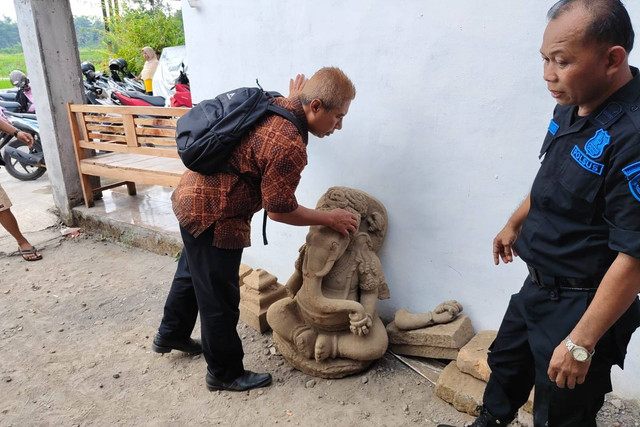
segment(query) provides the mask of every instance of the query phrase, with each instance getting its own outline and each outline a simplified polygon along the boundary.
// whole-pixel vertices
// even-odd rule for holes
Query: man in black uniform
[[[490,348],[488,359],[492,372],[485,391],[481,413],[472,426],[506,425],[513,419],[535,385],[534,408],[535,426],[596,426],[595,419],[607,393],[611,391],[610,369],[614,363],[622,367],[630,336],[640,324],[640,303],[637,296],[640,289],[640,76],[637,69],[629,66],[628,55],[632,48],[634,35],[629,16],[620,0],[561,0],[550,9],[541,49],[546,84],[557,104],[541,150],[542,163],[529,195],[493,241],[494,262],[511,262],[517,254],[527,263],[530,273],[519,293],[512,296],[496,339]]]

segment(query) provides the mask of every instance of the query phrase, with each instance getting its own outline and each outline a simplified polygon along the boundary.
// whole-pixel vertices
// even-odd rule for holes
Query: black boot
[[[507,426],[513,419],[504,420],[498,419],[491,415],[487,409],[482,406],[479,414],[475,421],[466,427],[482,427],[503,426]],[[450,425],[444,424],[439,424],[438,427],[455,427]]]

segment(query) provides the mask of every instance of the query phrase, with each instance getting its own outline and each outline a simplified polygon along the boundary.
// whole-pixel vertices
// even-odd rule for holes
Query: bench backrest
[[[117,106],[73,104],[67,104],[72,134],[77,154],[87,149],[115,152],[152,155],[156,156],[178,158],[175,137],[177,119],[190,110],[187,108]]]

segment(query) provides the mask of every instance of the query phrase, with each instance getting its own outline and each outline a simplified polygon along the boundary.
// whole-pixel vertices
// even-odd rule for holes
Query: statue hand
[[[433,322],[438,324],[450,322],[456,318],[463,308],[461,304],[454,300],[450,300],[442,303],[437,306],[432,313],[433,318]]]
[[[361,336],[368,334],[370,330],[372,323],[372,317],[367,313],[353,312],[349,314],[350,324],[350,330],[354,335]]]

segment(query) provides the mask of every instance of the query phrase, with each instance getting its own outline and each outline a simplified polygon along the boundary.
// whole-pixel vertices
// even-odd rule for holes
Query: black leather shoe
[[[265,387],[271,384],[272,378],[269,373],[256,373],[246,370],[245,373],[231,382],[224,382],[219,380],[207,370],[206,379],[206,385],[209,391],[225,390],[228,391],[244,391],[256,388]]]
[[[202,353],[202,347],[200,341],[189,338],[180,340],[173,340],[164,338],[158,333],[155,337],[152,344],[152,350],[157,353],[168,353],[173,350],[177,350],[191,354],[198,354]]]
[[[513,418],[506,420],[501,420],[494,417],[489,413],[487,409],[483,407],[479,407],[480,413],[476,419],[473,423],[468,425],[467,427],[486,427],[503,426],[507,426],[511,422]],[[439,424],[438,427],[456,427],[450,425],[444,424]]]

